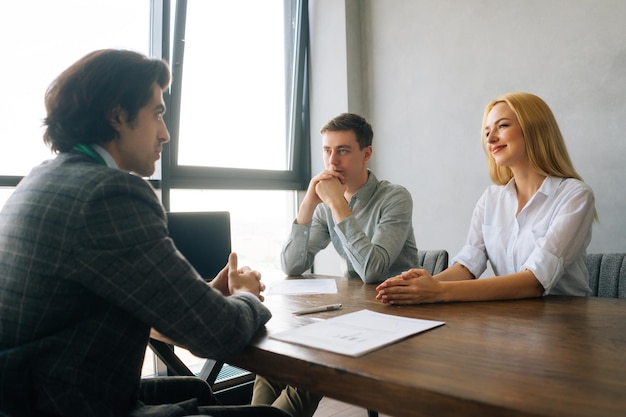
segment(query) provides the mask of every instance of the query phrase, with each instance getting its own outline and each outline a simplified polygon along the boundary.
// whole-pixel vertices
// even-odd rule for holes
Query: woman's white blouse
[[[466,244],[452,260],[466,266],[475,277],[480,277],[486,269],[488,259],[496,276],[505,275],[530,270],[544,287],[544,295],[551,294],[585,296],[591,294],[585,262],[586,249],[591,239],[592,225],[595,213],[595,200],[592,189],[581,180],[547,177],[539,189],[516,217],[518,202],[514,178],[505,186],[492,185],[482,195],[475,207]]]

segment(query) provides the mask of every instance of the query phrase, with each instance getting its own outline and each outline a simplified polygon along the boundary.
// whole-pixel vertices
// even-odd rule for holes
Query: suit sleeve
[[[75,278],[115,306],[125,311],[189,349],[196,355],[221,359],[246,346],[254,334],[271,316],[269,310],[253,295],[238,295],[226,297],[207,285],[176,248],[167,231],[165,213],[152,188],[143,179],[127,174],[112,176],[95,187],[82,207],[80,224],[83,229],[76,246],[77,264]]]

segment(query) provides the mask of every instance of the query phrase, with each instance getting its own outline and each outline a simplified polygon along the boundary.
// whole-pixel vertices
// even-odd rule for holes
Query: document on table
[[[272,295],[303,294],[314,294],[337,293],[337,288],[335,279],[303,279],[298,278],[294,279],[288,279],[273,281],[270,283],[265,295]]]
[[[329,351],[336,353],[357,357],[393,343],[407,337],[445,324],[445,322],[408,318],[374,312],[366,309],[311,324],[272,335],[269,336],[275,339]]]

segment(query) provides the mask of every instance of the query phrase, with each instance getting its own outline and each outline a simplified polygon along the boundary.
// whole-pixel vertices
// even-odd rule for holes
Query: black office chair
[[[225,405],[217,401],[208,383],[197,377],[170,376],[166,377],[144,379],[140,385],[138,397],[141,402],[146,405],[175,404],[196,398],[202,416],[221,417],[290,417],[287,413],[277,408],[267,405]]]
[[[230,217],[229,212],[217,211],[213,212],[171,212],[167,213],[169,234],[179,250],[194,267],[204,279],[212,280],[226,264],[231,250],[231,240]],[[148,345],[154,353],[166,365],[168,376],[198,377],[207,382],[215,395],[222,404],[246,404],[250,401],[254,379],[254,374],[213,359],[206,359],[200,372],[196,374],[175,354],[173,346],[151,338]]]
[[[231,238],[230,213],[225,211],[214,211],[212,212],[171,212],[167,213],[169,235],[173,240],[179,250],[205,280],[212,280],[226,264],[231,250]]]

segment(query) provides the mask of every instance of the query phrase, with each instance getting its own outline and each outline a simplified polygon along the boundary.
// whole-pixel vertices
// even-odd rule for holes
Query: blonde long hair
[[[562,135],[555,118],[549,106],[539,97],[530,93],[518,92],[510,92],[489,103],[485,109],[481,133],[484,151],[487,157],[490,178],[496,185],[505,185],[513,177],[513,173],[509,167],[497,165],[493,156],[489,153],[484,135],[487,117],[492,108],[498,103],[505,102],[516,115],[522,130],[527,154],[531,165],[536,172],[542,175],[566,178],[574,178],[583,181],[574,168],[570,158]]]

